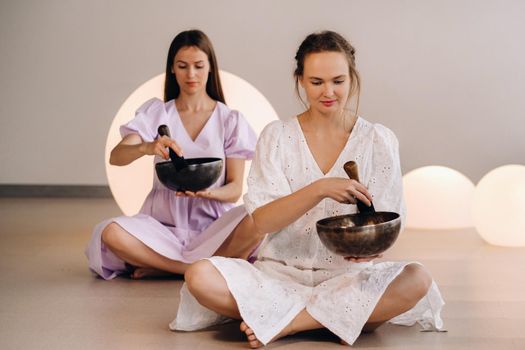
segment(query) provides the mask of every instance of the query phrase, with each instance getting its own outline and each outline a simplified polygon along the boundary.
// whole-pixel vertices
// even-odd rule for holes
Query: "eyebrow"
[[[334,77],[329,80],[338,79],[345,78],[345,75],[340,75],[335,77]],[[316,77],[309,77],[310,80],[323,80],[322,78]]]
[[[176,63],[181,63],[188,64],[188,62],[180,60],[177,60]],[[204,63],[204,60],[201,60],[193,62],[194,63]]]

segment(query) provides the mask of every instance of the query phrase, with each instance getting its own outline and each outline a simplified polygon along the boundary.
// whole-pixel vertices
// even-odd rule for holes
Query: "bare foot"
[[[172,275],[171,273],[165,271],[159,270],[152,268],[137,267],[131,272],[130,277],[133,279],[141,279],[151,277],[164,277]]]
[[[264,345],[256,338],[256,337],[252,329],[243,321],[242,321],[240,325],[240,330],[245,333],[249,344],[250,348],[255,349],[260,347]]]
[[[260,347],[264,345],[256,338],[256,337],[252,329],[243,321],[242,321],[240,325],[240,330],[245,333],[249,344],[250,348],[255,349]],[[286,327],[280,332],[280,333],[273,338],[270,342],[272,342],[281,338],[285,336],[295,334],[292,330],[290,325]]]

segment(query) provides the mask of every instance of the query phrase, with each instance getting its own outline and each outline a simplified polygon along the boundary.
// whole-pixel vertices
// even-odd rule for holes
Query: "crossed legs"
[[[373,311],[364,327],[362,332],[368,332],[372,331],[388,320],[409,310],[421,299],[425,296],[431,284],[431,278],[424,268],[417,264],[410,264],[399,274],[387,288]],[[231,318],[237,319],[241,318],[236,302],[228,288],[226,282],[218,270],[206,259],[193,264],[186,270],[185,277],[188,289],[200,304],[218,313]],[[304,308],[272,341],[288,335],[303,331],[324,328],[321,324],[312,317]],[[257,348],[262,345],[248,325],[242,320],[240,327],[241,331],[245,333],[250,347]]]
[[[135,268],[131,275],[132,278],[141,278],[152,275],[183,274],[189,265],[178,261],[172,260],[156,252],[125,230],[119,225],[114,222],[105,227],[102,233],[102,242],[118,257]]]
[[[132,278],[142,278],[148,276],[154,276],[174,274],[184,274],[189,264],[167,258],[156,252],[125,230],[119,225],[113,222],[107,226],[102,233],[102,242],[118,257],[135,268],[131,275]],[[255,248],[261,239],[260,235],[257,234],[251,216],[247,215],[237,226],[226,240],[218,249],[214,255],[246,259]]]

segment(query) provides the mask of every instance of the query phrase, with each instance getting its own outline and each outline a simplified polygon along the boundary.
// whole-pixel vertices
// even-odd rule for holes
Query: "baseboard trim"
[[[109,186],[99,185],[26,185],[12,184],[4,185],[0,185],[0,197],[46,197],[85,198],[110,198],[112,195]]]

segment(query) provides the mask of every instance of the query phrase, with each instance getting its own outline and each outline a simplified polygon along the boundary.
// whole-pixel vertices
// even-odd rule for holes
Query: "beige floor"
[[[90,235],[91,226],[102,219],[119,214],[119,210],[111,199],[12,199],[2,198],[0,204],[0,349],[241,349],[246,347],[236,323],[195,333],[170,332],[167,326],[176,314],[179,290],[183,282],[177,279],[138,281],[121,278],[107,282],[96,278],[87,270],[83,248]],[[383,326],[373,334],[360,336],[354,348],[374,349],[525,349],[525,248],[506,249],[487,245],[471,229],[457,231],[406,231],[386,257],[390,259],[414,259],[424,263],[437,281],[447,302],[443,314],[448,333],[422,333],[415,327]],[[325,332],[316,332],[287,338],[267,346],[273,349],[342,349],[334,337]]]

